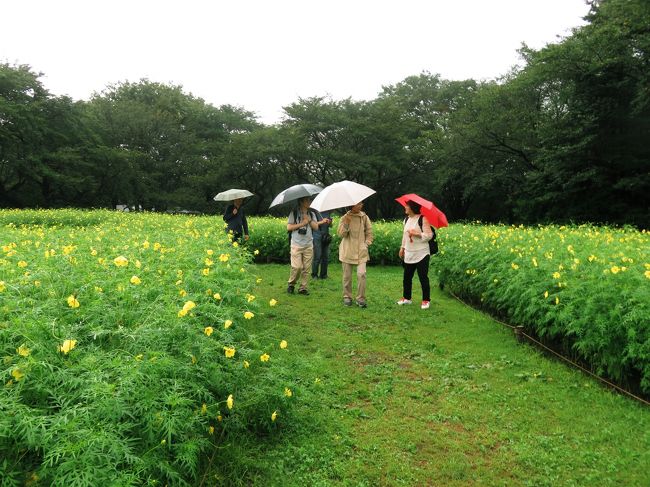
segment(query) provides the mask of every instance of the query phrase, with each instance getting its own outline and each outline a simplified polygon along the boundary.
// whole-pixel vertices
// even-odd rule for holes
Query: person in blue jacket
[[[232,242],[240,242],[243,236],[243,241],[247,241],[249,238],[249,233],[247,220],[244,211],[242,207],[243,199],[239,198],[234,200],[226,209],[224,214],[223,219],[227,224],[226,229],[226,233],[232,232]]]

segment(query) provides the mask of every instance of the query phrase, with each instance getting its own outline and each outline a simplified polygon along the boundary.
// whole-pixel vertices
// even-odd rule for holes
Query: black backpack
[[[432,238],[428,241],[429,246],[430,254],[433,255],[438,253],[438,246],[436,233],[435,229],[432,225],[431,227],[433,234]],[[424,216],[420,215],[418,220],[418,224],[422,233],[423,230],[423,217]],[[408,217],[404,219],[404,225],[408,218]]]

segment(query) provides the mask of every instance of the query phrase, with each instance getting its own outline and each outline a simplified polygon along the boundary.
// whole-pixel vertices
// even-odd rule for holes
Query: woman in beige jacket
[[[366,263],[369,259],[368,246],[372,244],[373,238],[371,220],[362,210],[364,202],[359,202],[350,209],[341,219],[338,226],[337,233],[341,238],[339,246],[339,259],[342,263],[343,275],[343,300],[345,306],[352,306],[352,267],[357,265],[357,289],[356,304],[363,308],[367,307],[366,296]]]

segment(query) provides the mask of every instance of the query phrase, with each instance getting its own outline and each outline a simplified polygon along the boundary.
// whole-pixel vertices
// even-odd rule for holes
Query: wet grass
[[[333,265],[330,280],[311,282],[311,296],[287,295],[285,291],[289,268],[281,265],[258,265],[257,272],[262,279],[255,292],[258,300],[277,299],[280,303],[255,322],[259,333],[273,329],[287,339],[301,382],[293,385],[298,408],[291,421],[279,422],[280,435],[267,439],[227,438],[220,453],[237,456],[239,466],[228,472],[208,470],[203,483],[223,482],[233,485],[443,485],[447,486],[486,485],[556,486],[561,485],[650,485],[650,409],[606,389],[581,373],[544,355],[531,346],[518,344],[510,330],[434,288],[431,309],[423,311],[417,305],[399,307],[394,304],[401,295],[401,267],[370,267],[368,271],[368,309],[342,307],[339,268]],[[414,299],[420,288],[414,285]]]

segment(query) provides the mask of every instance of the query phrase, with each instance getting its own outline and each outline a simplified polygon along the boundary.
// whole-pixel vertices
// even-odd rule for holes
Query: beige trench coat
[[[348,212],[345,214],[350,216],[350,225],[343,224],[342,219],[339,223],[337,234],[342,238],[339,247],[339,260],[345,263],[357,265],[369,261],[369,257],[368,246],[373,242],[373,236],[371,222],[368,216],[364,212],[354,213]]]

